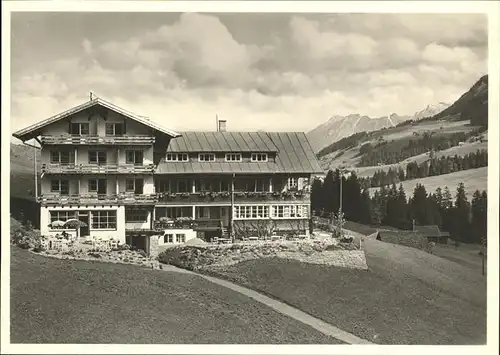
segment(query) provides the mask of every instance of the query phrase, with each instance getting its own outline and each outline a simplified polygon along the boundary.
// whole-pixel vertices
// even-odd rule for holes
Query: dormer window
[[[124,134],[125,132],[125,125],[122,123],[106,123],[106,136],[120,136]]]
[[[266,162],[268,161],[268,157],[267,153],[252,153],[251,156],[251,161],[254,162]]]
[[[298,188],[298,178],[296,177],[289,177],[287,183],[287,187],[289,190],[293,190]]]
[[[198,161],[201,162],[210,162],[215,161],[215,154],[211,153],[200,153],[198,157]]]
[[[72,135],[89,135],[89,123],[71,123],[70,126],[70,132],[68,132]]]
[[[228,162],[241,162],[242,160],[242,154],[240,153],[227,153],[225,156],[225,161]]]
[[[167,153],[166,156],[166,161],[169,162],[187,162],[189,161],[189,157],[187,153]]]

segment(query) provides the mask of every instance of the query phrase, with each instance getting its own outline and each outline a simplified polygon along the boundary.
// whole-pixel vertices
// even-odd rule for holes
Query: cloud
[[[26,63],[33,57],[31,64],[12,74],[12,126],[13,130],[60,112],[87,99],[89,91],[174,129],[212,129],[216,112],[227,120],[231,130],[310,130],[333,115],[356,113],[379,116],[394,112],[407,115],[439,101],[451,102],[456,99],[487,71],[487,37],[483,17],[474,15],[346,14],[316,16],[304,15],[289,16],[274,26],[271,36],[256,14],[245,14],[248,18],[243,24],[224,22],[215,14],[182,14],[168,23],[127,33],[128,27],[122,27],[123,36],[104,38],[81,31],[80,37],[70,37],[80,48],[68,50],[65,56],[42,61],[25,45],[12,51]],[[47,31],[47,38],[62,36],[59,32]],[[109,26],[118,26],[110,14]]]

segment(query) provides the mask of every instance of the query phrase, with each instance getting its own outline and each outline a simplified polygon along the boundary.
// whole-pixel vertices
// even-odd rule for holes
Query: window
[[[169,162],[185,162],[189,161],[189,157],[187,153],[167,153],[166,156],[166,161]]]
[[[211,153],[200,153],[198,157],[199,162],[206,162],[215,161],[215,154]]]
[[[254,192],[268,192],[269,190],[269,179],[236,179],[234,183],[235,183],[235,191]]]
[[[147,222],[148,216],[148,211],[144,210],[126,210],[125,216],[126,222]]]
[[[164,237],[164,243],[172,243],[174,242],[174,238],[173,234],[165,234]]]
[[[272,218],[308,218],[308,205],[273,205],[272,208]]]
[[[199,192],[202,191],[204,192],[219,191],[220,187],[220,183],[218,181],[210,179],[200,179],[195,181],[195,191]]]
[[[68,164],[73,161],[73,155],[68,151],[51,151],[50,154],[50,162],[53,164]]]
[[[120,136],[124,134],[125,132],[125,125],[122,123],[106,123],[106,135],[109,136]]]
[[[105,195],[107,192],[107,180],[105,179],[89,179],[89,184],[88,191],[91,192],[95,192],[101,195]]]
[[[269,206],[259,205],[238,205],[234,207],[234,219],[264,219],[269,218]]]
[[[179,243],[185,243],[186,239],[186,238],[185,234],[176,234],[176,242]]]
[[[90,151],[88,152],[89,158],[89,163],[92,164],[97,164],[102,165],[106,164],[107,160],[107,158],[106,151]]]
[[[130,150],[126,151],[126,163],[129,164],[139,165],[143,165],[143,161],[144,155],[143,151],[137,150]]]
[[[89,135],[89,123],[71,123],[70,126],[70,134],[73,135]]]
[[[287,186],[289,190],[297,189],[298,187],[298,178],[296,177],[289,177],[287,182]]]
[[[177,192],[178,192],[182,193],[189,192],[190,189],[188,187],[188,181],[186,180],[178,180],[177,183]]]
[[[117,226],[116,219],[117,219],[116,215],[116,211],[92,211],[92,228],[95,229],[116,229],[116,224]]]
[[[242,157],[241,153],[227,153],[225,157],[225,161],[230,162],[240,162],[242,161]]]
[[[144,179],[127,179],[126,182],[126,191],[129,192],[134,192],[134,194],[143,194]]]
[[[166,207],[166,217],[172,219],[178,218],[181,217],[192,217],[192,207]]]
[[[55,221],[62,221],[64,222],[70,219],[74,219],[77,218],[76,211],[50,211],[50,219],[51,223]]]
[[[69,195],[69,180],[51,180],[51,192],[57,192],[61,194],[62,195]]]
[[[266,162],[268,161],[268,157],[267,153],[252,153],[251,156],[251,161],[254,162]]]

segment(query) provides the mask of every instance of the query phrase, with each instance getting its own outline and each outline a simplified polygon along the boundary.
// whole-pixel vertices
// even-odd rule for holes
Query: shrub
[[[145,251],[141,249],[136,252],[140,255],[140,256],[144,258],[148,256],[147,255]]]
[[[45,250],[46,249],[42,247],[44,246],[38,245],[33,248],[33,252],[39,253]]]

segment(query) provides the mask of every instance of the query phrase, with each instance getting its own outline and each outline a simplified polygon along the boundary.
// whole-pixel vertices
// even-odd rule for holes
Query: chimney
[[[226,132],[226,120],[219,120],[218,123],[218,131],[221,132]]]

